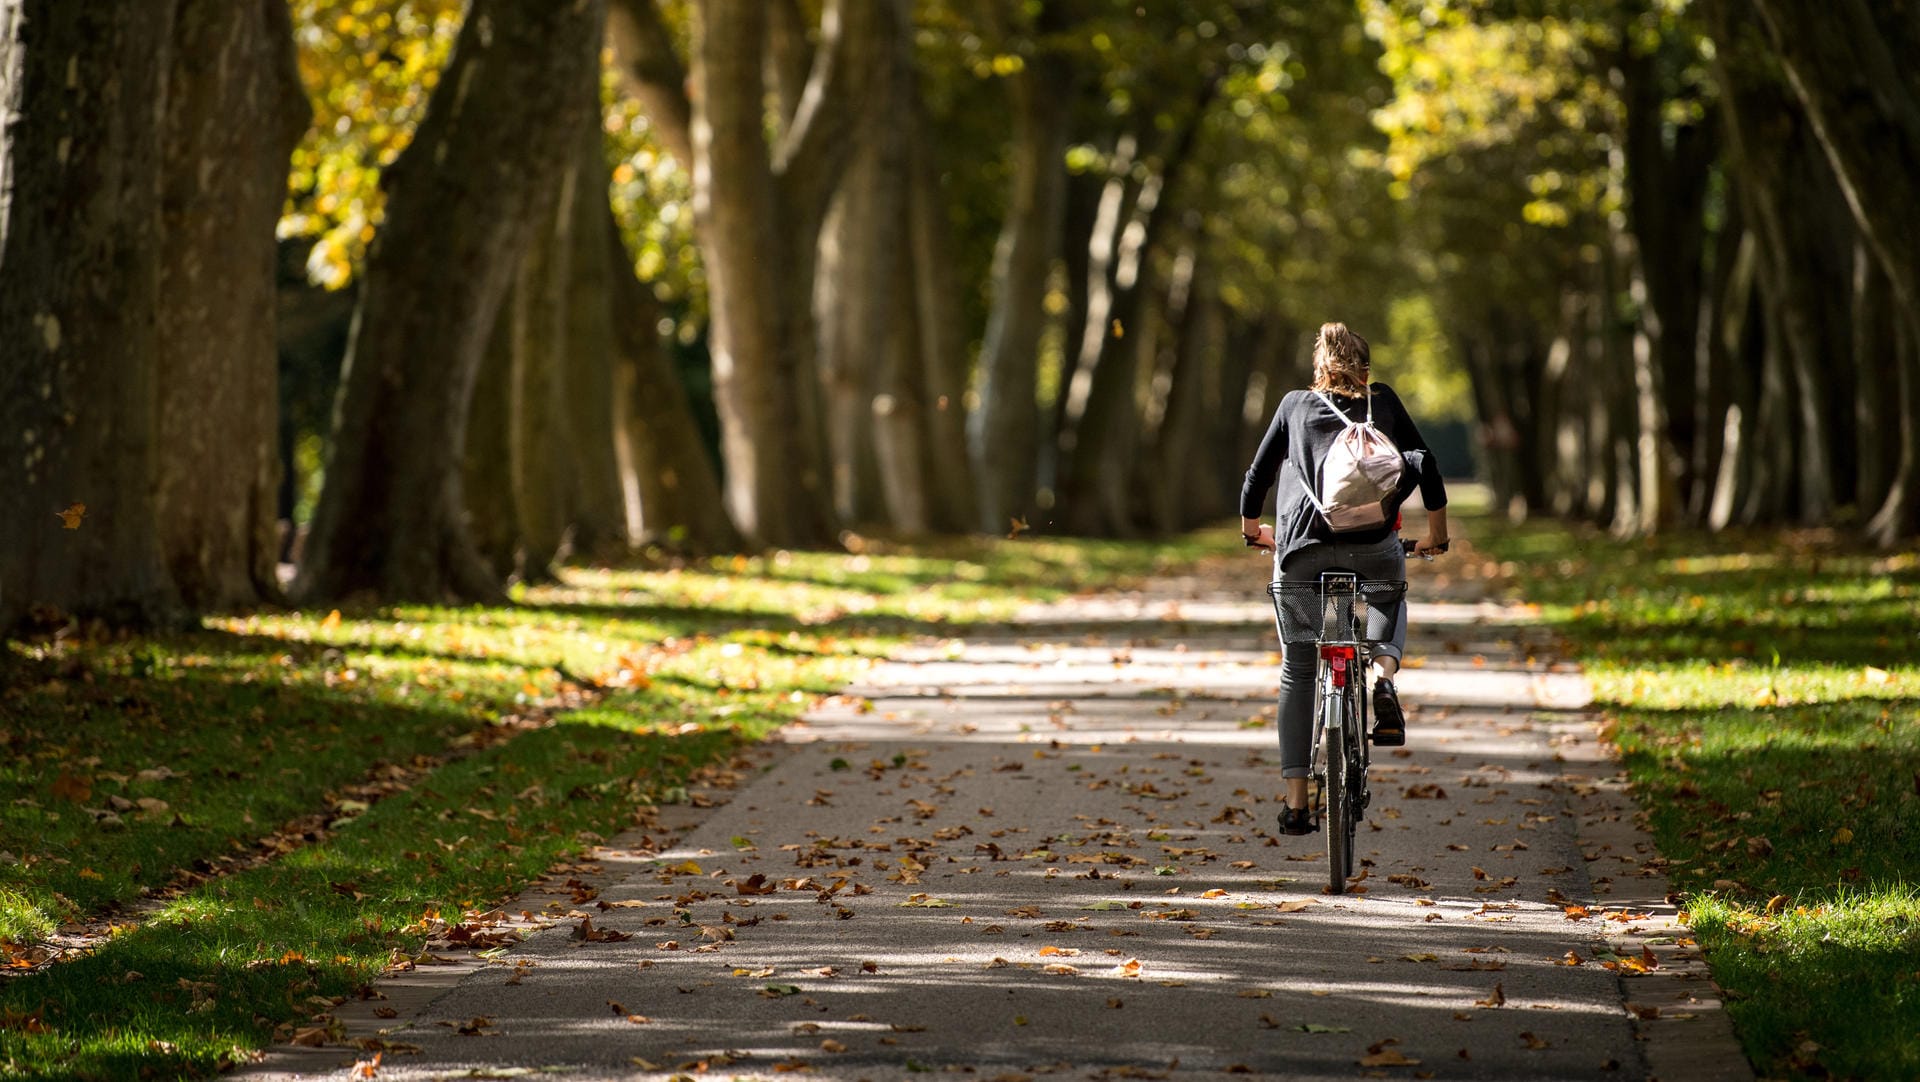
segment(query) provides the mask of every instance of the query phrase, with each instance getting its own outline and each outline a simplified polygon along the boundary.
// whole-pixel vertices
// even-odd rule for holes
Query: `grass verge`
[[[948,542],[915,551],[732,558],[672,569],[579,570],[509,609],[402,608],[221,618],[194,633],[156,638],[6,643],[0,668],[0,962],[34,971],[0,982],[0,1074],[88,1078],[202,1077],[240,1059],[422,947],[435,915],[489,909],[591,842],[621,830],[693,775],[833,693],[864,663],[917,636],[941,636],[1006,619],[1022,603],[1117,582],[1193,558],[1197,546],[1026,541]],[[38,967],[51,929],[86,921],[111,933],[77,957]]]
[[[1541,605],[1543,620],[1563,633],[1568,653],[1586,666],[1645,815],[1710,961],[1745,1049],[1762,1077],[1920,1078],[1920,676],[1920,553],[1868,551],[1825,533],[1679,535],[1624,543],[1590,531],[1543,525],[1509,527],[1481,521],[1472,530],[1482,552],[1501,561],[1516,594]]]

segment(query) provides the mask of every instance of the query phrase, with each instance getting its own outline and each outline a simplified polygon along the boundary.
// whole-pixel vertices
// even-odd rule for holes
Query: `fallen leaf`
[[[1475,1001],[1475,1005],[1486,1007],[1499,1007],[1506,1003],[1502,982],[1497,982],[1487,997]]]
[[[64,510],[55,512],[56,516],[62,520],[63,528],[69,530],[78,530],[87,511],[85,503],[75,502]]]
[[[1299,912],[1318,904],[1312,899],[1297,899],[1281,902],[1276,907],[1277,911],[1283,913]]]
[[[351,1066],[349,1078],[354,1080],[373,1079],[377,1077],[377,1073],[384,1053],[376,1052],[371,1060],[357,1061]]]
[[[1528,1050],[1543,1050],[1550,1047],[1549,1042],[1528,1031],[1519,1034],[1520,1039]]]
[[[1317,1023],[1303,1023],[1296,1027],[1299,1031],[1311,1034],[1330,1034],[1351,1032],[1350,1027],[1328,1025]]]

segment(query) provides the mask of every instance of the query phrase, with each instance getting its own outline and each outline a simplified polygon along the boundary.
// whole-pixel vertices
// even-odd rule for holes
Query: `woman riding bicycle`
[[[1448,541],[1445,487],[1425,442],[1396,393],[1384,383],[1369,383],[1370,351],[1366,341],[1339,322],[1322,325],[1313,348],[1313,379],[1310,389],[1291,391],[1281,401],[1244,480],[1240,501],[1243,536],[1249,544],[1274,553],[1277,577],[1287,582],[1317,583],[1322,570],[1347,569],[1366,579],[1404,581],[1406,551],[1398,535],[1399,507],[1417,484],[1428,512],[1428,533],[1411,550],[1422,557],[1444,550]],[[1310,490],[1331,447],[1350,422],[1365,420],[1370,412],[1373,424],[1397,444],[1405,466],[1397,491],[1382,503],[1384,526],[1335,534],[1321,513]],[[1285,647],[1279,703],[1279,732],[1286,807],[1280,817],[1281,833],[1300,836],[1317,830],[1308,803],[1316,655],[1311,648]],[[1405,743],[1405,720],[1392,679],[1399,669],[1408,630],[1404,603],[1380,604],[1370,612],[1368,638],[1381,642],[1372,652],[1374,744],[1395,747]],[[1263,525],[1258,518],[1278,476],[1275,526]]]

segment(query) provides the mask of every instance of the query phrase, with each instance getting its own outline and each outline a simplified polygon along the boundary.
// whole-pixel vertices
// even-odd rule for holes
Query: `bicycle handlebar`
[[[1421,558],[1430,561],[1434,554],[1444,554],[1450,549],[1450,542],[1443,542],[1424,554],[1419,554]],[[1416,555],[1417,541],[1402,538],[1403,551],[1408,555]]]

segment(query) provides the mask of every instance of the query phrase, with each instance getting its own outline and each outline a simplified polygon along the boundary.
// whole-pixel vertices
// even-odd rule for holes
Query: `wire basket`
[[[1273,581],[1267,589],[1273,600],[1283,643],[1346,642],[1381,642],[1387,640],[1370,638],[1367,633],[1368,615],[1372,608],[1397,605],[1405,600],[1405,581],[1333,579],[1319,582]]]

